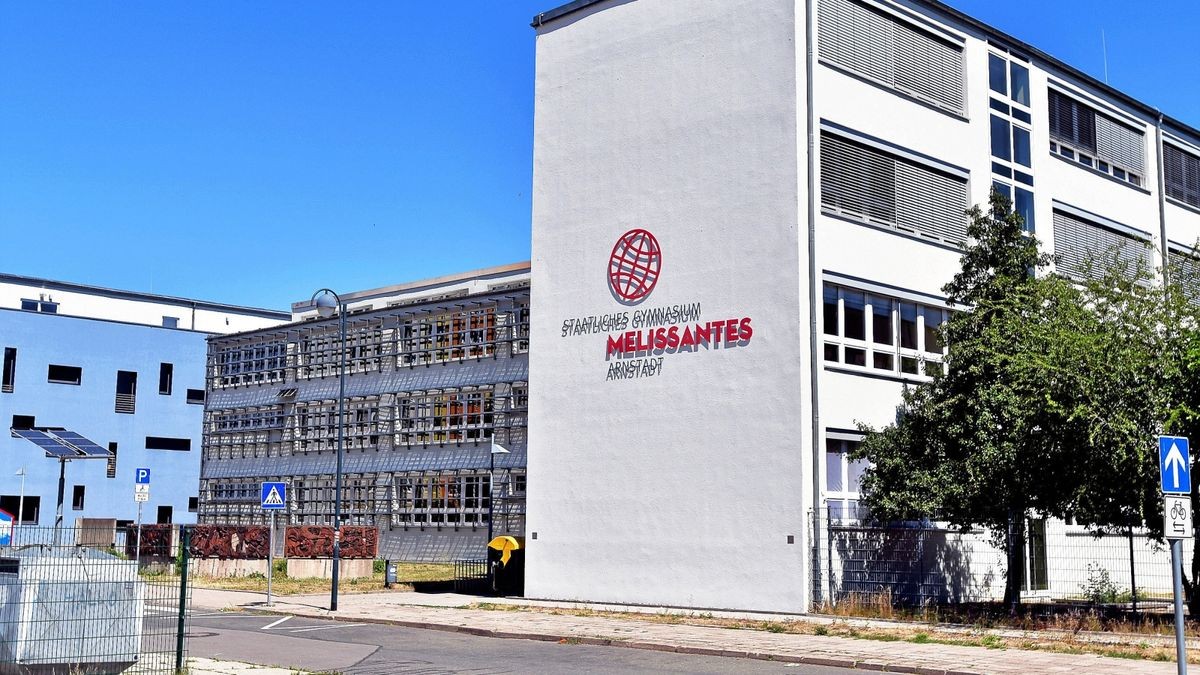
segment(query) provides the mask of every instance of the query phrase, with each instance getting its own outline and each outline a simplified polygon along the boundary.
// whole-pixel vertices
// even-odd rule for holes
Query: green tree
[[[1142,325],[1155,322],[1153,287],[1131,281],[1106,290],[1099,284],[1082,287],[1043,271],[1049,262],[1004,198],[994,194],[986,212],[973,208],[959,272],[943,290],[957,309],[942,329],[947,347],[944,370],[929,382],[906,390],[896,423],[877,431],[869,428],[856,456],[871,461],[863,481],[863,499],[873,515],[883,521],[933,517],[962,528],[981,526],[991,529],[1008,557],[1005,601],[1015,608],[1020,593],[1026,517],[1031,514],[1078,518],[1084,525],[1127,525],[1146,510],[1145,478],[1150,467],[1148,442],[1164,408],[1163,385],[1155,374],[1149,339],[1138,333]]]

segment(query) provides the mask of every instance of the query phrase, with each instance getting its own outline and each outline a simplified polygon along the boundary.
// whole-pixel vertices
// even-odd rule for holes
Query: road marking
[[[269,630],[278,625],[292,618],[291,616],[285,616],[273,622],[268,625],[261,628],[260,630]]]
[[[295,633],[308,632],[320,630],[325,630],[341,628],[346,628],[367,625],[360,623],[353,623],[349,624],[344,624],[325,626],[306,627],[292,630],[288,632]]]

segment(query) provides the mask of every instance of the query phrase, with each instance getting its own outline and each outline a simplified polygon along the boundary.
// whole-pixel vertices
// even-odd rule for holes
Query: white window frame
[[[942,344],[941,353],[926,351],[926,309],[940,313],[939,327],[950,317],[948,308],[911,299],[894,297],[871,289],[858,288],[825,280],[822,289],[822,358],[825,366],[866,374],[885,374],[900,378],[927,382],[932,377],[926,373],[941,368],[946,346]],[[844,335],[846,293],[861,293],[864,298],[864,339],[849,338]],[[890,302],[891,344],[874,342],[874,299],[882,299]],[[901,302],[914,306],[916,314],[916,347],[901,347]],[[827,289],[836,289],[837,323],[834,334],[827,332],[824,323],[825,294]],[[863,350],[864,354],[864,365],[848,363],[846,359],[847,348]],[[889,357],[891,364],[890,368],[876,367],[875,355]],[[828,347],[836,347],[838,358],[834,360],[824,357]],[[912,359],[916,372],[904,372],[904,360]]]

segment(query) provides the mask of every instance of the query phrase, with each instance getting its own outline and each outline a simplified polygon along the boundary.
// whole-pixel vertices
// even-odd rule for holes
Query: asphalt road
[[[376,624],[357,624],[318,619],[235,612],[221,613],[199,613],[189,617],[188,656],[249,662],[256,664],[359,675],[467,673],[476,674],[529,673],[658,673],[840,675],[856,672],[844,669],[722,657],[700,656],[624,648],[483,637],[433,630],[423,630]]]

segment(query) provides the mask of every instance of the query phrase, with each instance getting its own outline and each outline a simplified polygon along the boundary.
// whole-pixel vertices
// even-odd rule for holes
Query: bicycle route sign
[[[1193,535],[1190,496],[1172,495],[1164,495],[1164,534],[1167,539],[1190,539]]]

